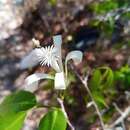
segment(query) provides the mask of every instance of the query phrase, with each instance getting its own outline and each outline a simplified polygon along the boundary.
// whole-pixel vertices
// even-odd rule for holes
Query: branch
[[[71,68],[79,79],[86,89],[89,95],[90,96],[96,111],[100,121],[102,129],[105,130],[105,125],[102,119],[102,117],[97,105],[94,99],[93,98],[93,97],[89,88],[88,87],[87,80],[88,82],[88,73],[84,79],[83,79],[75,69],[74,66],[70,65],[71,67]]]
[[[124,110],[126,111],[122,112],[121,116],[110,126],[113,127],[114,127],[119,124],[123,122],[124,122],[125,118],[127,118],[130,113],[130,106],[129,106]]]
[[[99,16],[96,16],[96,20],[97,19],[101,21],[107,21],[112,17],[114,17],[115,20],[118,20],[122,14],[129,12],[130,12],[130,8],[124,7],[120,7],[122,8],[119,8],[115,10],[113,10],[109,12],[102,16],[103,15]]]
[[[69,120],[67,113],[66,113],[63,101],[61,98],[57,98],[57,100],[59,103],[64,114],[67,120],[68,125],[70,126],[71,130],[75,130],[74,126],[73,126]]]
[[[121,110],[117,105],[116,103],[112,104],[114,105],[116,109],[120,114],[122,116],[123,116],[123,112]],[[123,119],[121,122],[121,124],[123,128],[123,130],[126,130],[125,124]]]

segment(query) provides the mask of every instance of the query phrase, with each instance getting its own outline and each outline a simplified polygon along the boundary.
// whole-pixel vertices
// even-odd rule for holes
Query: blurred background
[[[32,38],[35,38],[41,42],[41,46],[52,44],[52,36],[58,34],[62,34],[63,40],[63,58],[67,52],[76,49],[83,51],[84,55],[84,60],[82,64],[78,66],[77,71],[83,76],[89,69],[90,73],[93,68],[105,65],[110,67],[114,70],[119,69],[126,64],[130,64],[129,58],[130,54],[130,0],[0,0],[0,101],[2,101],[4,96],[5,96],[16,90],[20,89],[25,79],[28,75],[33,73],[42,71],[46,72],[50,72],[49,68],[36,66],[27,70],[21,70],[19,66],[20,60],[31,51],[34,47],[32,42]],[[69,114],[70,119],[74,124],[78,130],[84,130],[88,129],[92,130],[96,130],[96,127],[99,123],[92,114],[92,110],[87,110],[86,107],[86,103],[85,103],[88,99],[86,92],[82,86],[80,89],[81,84],[70,68],[70,90],[67,95],[65,100],[66,102],[66,109]],[[107,101],[106,101],[110,106],[113,101],[117,102],[121,108],[125,108],[129,103],[127,100],[124,92],[129,91],[130,89],[130,69],[128,67],[128,81],[127,85],[122,86],[118,85],[114,88],[116,92],[116,98],[114,94],[113,94],[106,97]],[[40,88],[36,93],[37,97],[40,102],[55,102],[55,91],[48,89],[54,84],[51,82],[44,81],[40,83],[40,86],[44,86],[44,90]],[[38,111],[34,110],[33,112],[28,114],[23,130],[36,130],[39,119],[48,109],[39,109]],[[130,128],[130,117],[126,124],[127,128]],[[110,114],[105,118],[106,122],[111,117]],[[116,114],[113,114],[113,108],[111,111],[114,120]]]

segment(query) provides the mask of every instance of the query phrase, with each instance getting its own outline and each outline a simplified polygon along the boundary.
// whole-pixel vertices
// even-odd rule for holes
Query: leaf
[[[90,81],[90,88],[92,92],[92,95],[94,99],[98,105],[100,107],[107,106],[106,102],[105,104],[105,99],[103,95],[103,91],[99,90],[101,89],[102,78],[101,71],[98,69],[96,69],[93,73],[92,79]]]
[[[105,83],[102,85],[105,86],[107,88],[108,86],[108,88],[112,86],[113,86],[114,79],[114,75],[112,70],[109,68],[105,71],[107,71]]]
[[[122,67],[114,73],[115,79],[117,83],[120,83],[121,87],[125,89],[128,89],[130,85],[130,69],[128,65],[126,65]]]
[[[92,6],[93,10],[97,13],[100,14],[104,14],[108,12],[109,11],[116,9],[118,7],[118,3],[116,1],[110,0],[106,0],[108,1],[97,2],[99,3],[95,2]]]
[[[16,92],[6,97],[0,106],[0,113],[2,112],[6,113],[5,112],[7,113],[11,111],[11,112],[15,113],[23,111],[25,111],[31,108],[35,105],[36,105],[36,100],[34,94],[31,93],[26,91],[19,91],[17,92]]]
[[[122,72],[118,71],[115,71],[114,76],[115,80],[117,80],[124,81],[125,77],[125,76]]]
[[[108,107],[105,101],[105,98],[103,94],[99,91],[95,91],[93,92],[92,93],[93,97],[96,102],[100,108],[105,107],[103,106]]]
[[[32,93],[24,91],[20,91],[16,92],[6,97],[2,103],[0,105],[0,130],[20,130],[23,124],[27,111],[28,110],[35,106],[36,105],[36,101],[35,97]]]
[[[90,86],[92,91],[95,90],[97,90],[99,87],[101,83],[101,73],[99,69],[96,69],[93,73],[93,74],[92,78],[90,82]]]
[[[0,130],[20,130],[22,128],[24,120],[26,116],[26,112],[20,112],[18,113],[7,117],[6,115],[6,117],[2,117],[2,119],[0,116]]]
[[[55,109],[50,111],[41,119],[39,126],[39,130],[66,130],[67,123],[66,118],[63,112],[59,109]]]

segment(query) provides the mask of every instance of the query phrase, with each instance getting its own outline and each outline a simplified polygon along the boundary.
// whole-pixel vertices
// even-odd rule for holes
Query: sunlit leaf
[[[41,119],[39,126],[39,130],[66,130],[67,122],[66,123],[66,118],[63,112],[59,109],[55,109],[50,111]]]
[[[102,84],[106,87],[112,87],[113,85],[114,80],[114,76],[113,71],[109,68],[105,71],[107,71],[106,78],[104,79],[106,79],[104,84]]]
[[[101,73],[99,69],[96,69],[93,73],[92,78],[90,82],[90,88],[93,92],[93,90],[97,90],[98,87],[99,89],[101,82]]]
[[[2,103],[0,105],[0,130],[20,130],[23,124],[27,111],[36,105],[36,101],[35,97],[32,93],[24,91],[18,91],[20,92],[16,92],[6,97]]]
[[[105,98],[102,92],[98,91],[93,91],[95,92],[92,92],[93,97],[96,102],[100,108],[101,108],[105,107],[103,106],[108,107],[105,101]]]

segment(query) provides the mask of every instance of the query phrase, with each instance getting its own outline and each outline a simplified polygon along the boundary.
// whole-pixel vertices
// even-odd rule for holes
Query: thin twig
[[[125,122],[123,121],[122,120],[121,124],[123,128],[123,130],[126,130]]]
[[[94,100],[90,90],[89,89],[86,81],[85,80],[81,83],[83,83],[85,87],[88,92],[89,96],[90,96],[94,106],[99,117],[101,125],[103,130],[105,130],[105,126],[103,121],[102,118],[101,114],[95,101]]]
[[[95,18],[101,21],[107,21],[112,17],[114,17],[115,20],[118,20],[121,16],[122,14],[130,12],[130,8],[124,7],[120,7],[122,8],[119,8],[115,10],[113,10],[109,12],[104,15],[96,16]]]
[[[130,98],[130,92],[129,91],[125,91],[126,99],[129,100]]]
[[[113,104],[115,108],[120,114],[121,115],[123,115],[123,113],[119,107],[118,107],[116,103],[113,103]]]
[[[114,108],[119,112],[122,117],[123,115],[123,113],[119,107],[118,107],[116,103],[114,103],[112,104],[116,107]],[[121,124],[123,128],[123,130],[126,130],[125,124],[123,119],[121,122]]]
[[[64,114],[67,120],[67,122],[69,126],[71,129],[71,130],[75,130],[74,126],[72,125],[69,119],[66,111],[65,110],[64,104],[62,99],[61,98],[57,98],[57,100],[59,103]]]
[[[128,106],[123,113],[111,126],[112,127],[114,127],[119,124],[123,122],[122,121],[126,120],[124,119],[127,118],[130,113],[130,106]]]
[[[72,68],[74,72],[79,79],[86,89],[89,95],[90,96],[96,111],[100,121],[102,129],[105,130],[105,125],[102,119],[102,117],[97,105],[94,99],[93,98],[92,94],[88,87],[87,83],[88,77],[88,75],[83,79],[79,74],[74,68],[75,67],[71,65],[71,70]]]

